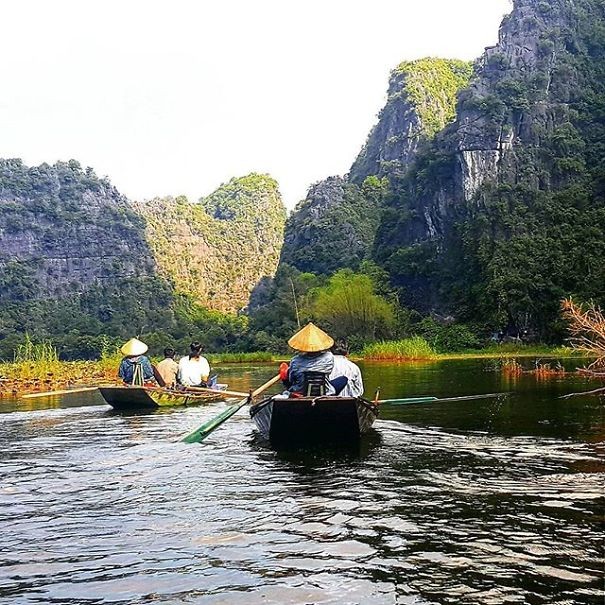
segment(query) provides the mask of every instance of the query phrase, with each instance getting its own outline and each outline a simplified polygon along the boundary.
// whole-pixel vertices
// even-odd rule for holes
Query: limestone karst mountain
[[[391,73],[386,104],[379,114],[378,121],[346,177],[331,177],[314,185],[310,188],[306,199],[299,204],[287,222],[281,261],[302,270],[328,274],[340,268],[356,268],[363,259],[370,256],[383,205],[388,192],[387,177],[404,174],[418,153],[443,127],[455,118],[456,96],[459,90],[468,83],[472,72],[472,65],[462,61],[428,58],[410,62],[403,62]]]
[[[184,338],[203,317],[196,308],[235,312],[246,306],[252,289],[261,278],[274,275],[283,238],[285,210],[275,181],[268,176],[252,174],[227,183],[194,205],[181,198],[133,204],[105,179],[98,178],[90,168],[84,169],[75,161],[27,168],[20,160],[0,160],[0,356],[11,356],[12,347],[26,331],[36,339],[50,338],[63,344],[65,355],[98,354],[104,335],[124,337],[137,333],[155,333],[159,344],[172,340],[176,333]]]

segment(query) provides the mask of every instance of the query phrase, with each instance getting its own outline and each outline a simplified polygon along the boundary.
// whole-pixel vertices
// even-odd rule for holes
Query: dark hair
[[[202,349],[202,346],[200,342],[196,341],[195,341],[190,344],[190,352],[189,356],[190,358],[199,356]]]
[[[175,353],[175,352],[174,348],[170,347],[166,347],[163,352],[165,357],[170,358],[174,357]]]
[[[349,355],[349,346],[347,340],[342,338],[338,338],[335,342],[331,350],[333,354],[338,355]]]

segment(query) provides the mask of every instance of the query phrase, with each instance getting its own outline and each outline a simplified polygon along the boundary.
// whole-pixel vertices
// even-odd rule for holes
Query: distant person
[[[126,384],[134,386],[143,386],[146,384],[155,384],[156,380],[154,369],[149,359],[145,354],[149,347],[144,343],[136,338],[132,338],[122,346],[120,350],[125,357],[121,361],[118,372],[118,376]]]
[[[210,371],[209,363],[205,357],[201,356],[202,345],[197,341],[191,343],[189,355],[180,359],[178,366],[178,373],[177,375],[179,383],[185,386],[207,386],[207,382],[209,377]]]
[[[298,352],[290,362],[289,367],[285,364],[280,365],[280,376],[291,394],[304,395],[314,394],[315,390],[320,391],[327,395],[334,394],[334,388],[328,379],[333,367],[334,359],[330,349],[335,342],[332,338],[311,322],[292,337],[288,342],[289,346]],[[313,388],[309,384],[309,380],[314,381]]]
[[[176,383],[179,366],[174,360],[175,354],[174,348],[170,347],[166,347],[164,350],[164,358],[157,366],[157,371],[164,381],[166,387],[173,388]]]
[[[359,367],[348,359],[349,349],[348,342],[344,339],[337,339],[332,349],[334,357],[334,365],[329,378],[336,389],[336,394],[345,397],[362,397],[364,389],[361,371]],[[338,387],[342,382],[343,377],[347,379],[339,391]]]

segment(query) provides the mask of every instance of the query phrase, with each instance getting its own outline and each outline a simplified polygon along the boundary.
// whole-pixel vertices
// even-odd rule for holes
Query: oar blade
[[[227,408],[220,414],[211,419],[207,422],[203,424],[194,431],[185,436],[182,441],[186,443],[197,443],[202,441],[211,433],[232,416],[247,403],[248,399],[246,398],[241,402]]]

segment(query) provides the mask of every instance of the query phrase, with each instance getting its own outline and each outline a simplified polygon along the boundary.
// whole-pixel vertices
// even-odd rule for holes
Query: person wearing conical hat
[[[334,364],[334,359],[330,349],[335,341],[327,334],[313,323],[309,323],[288,340],[288,345],[299,353],[292,358],[284,381],[290,393],[304,394],[305,385],[305,374],[309,372],[325,374],[325,394],[334,394],[334,389],[328,379]]]
[[[145,354],[149,347],[144,343],[136,338],[132,338],[122,346],[120,350],[124,356],[119,367],[118,374],[119,378],[126,384],[134,386],[142,386],[146,383],[153,383],[155,379],[154,369],[149,359]]]

